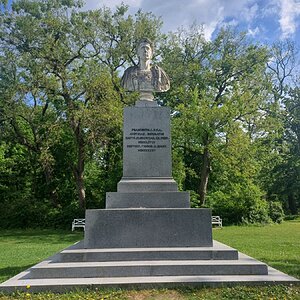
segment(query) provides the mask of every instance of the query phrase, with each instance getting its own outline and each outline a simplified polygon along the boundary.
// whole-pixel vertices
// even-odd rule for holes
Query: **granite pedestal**
[[[108,192],[106,196],[106,210],[86,210],[86,227],[84,243],[85,248],[107,248],[186,247],[203,247],[212,246],[212,237],[211,214],[210,209],[190,209],[189,192],[179,192],[177,184],[172,177],[171,141],[170,126],[170,109],[166,107],[128,107],[124,109],[123,160],[123,176],[117,187],[117,192]]]

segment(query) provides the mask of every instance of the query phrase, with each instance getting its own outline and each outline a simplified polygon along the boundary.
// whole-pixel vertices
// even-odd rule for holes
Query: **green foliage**
[[[251,223],[269,223],[270,220],[268,214],[268,203],[260,197],[263,195],[256,185],[235,184],[231,184],[228,191],[221,192],[223,191],[218,191],[210,193],[208,200],[208,205],[212,208],[213,214],[222,216],[224,224],[228,224]]]
[[[138,40],[145,36],[156,42],[156,56],[153,61],[158,61],[170,76],[172,88],[166,93],[158,93],[154,96],[160,104],[170,106],[172,110],[173,175],[181,190],[190,190],[192,207],[209,206],[228,223],[254,223],[281,222],[282,212],[276,201],[280,201],[286,213],[297,214],[300,204],[300,183],[299,82],[293,77],[294,47],[291,42],[283,42],[270,48],[254,44],[246,35],[228,28],[221,29],[213,40],[205,41],[202,27],[193,26],[164,36],[160,32],[162,21],[151,13],[138,12],[133,16],[128,13],[128,6],[122,4],[113,10],[105,7],[92,11],[81,11],[82,2],[74,0],[19,0],[13,2],[10,10],[6,9],[6,1],[1,1],[0,21],[0,190],[3,202],[0,212],[6,216],[0,222],[1,227],[12,226],[16,227],[54,224],[63,227],[74,217],[84,216],[84,208],[105,207],[105,191],[114,191],[122,173],[122,108],[136,101],[137,93],[127,93],[120,87],[120,77],[125,67],[138,63],[135,48]]]
[[[0,169],[0,187],[5,189],[5,204],[0,208],[6,215],[0,226],[20,227],[40,224],[65,227],[71,218],[83,216],[85,207],[104,207],[105,191],[114,189],[121,175],[121,134],[122,110],[124,103],[133,101],[134,96],[126,95],[120,86],[119,74],[124,66],[135,61],[135,44],[144,34],[153,39],[159,40],[161,21],[150,13],[138,12],[135,16],[127,15],[128,7],[122,4],[113,11],[105,7],[94,11],[80,11],[82,1],[66,0],[45,1],[41,0],[19,0],[13,2],[11,11],[0,10],[0,92],[2,98],[0,102],[0,137],[8,147]],[[20,161],[10,154],[10,148],[23,148],[24,155]],[[6,172],[19,182],[15,195],[13,181],[6,180]],[[12,173],[9,167],[18,168],[19,172]],[[25,169],[22,174],[21,162]]]
[[[271,201],[269,204],[269,212],[270,218],[271,218],[273,222],[277,223],[281,223],[283,221],[284,217],[284,212],[282,207],[282,203],[278,201]]]
[[[223,193],[231,194],[229,181],[235,180],[244,187],[255,185],[254,180],[258,171],[251,139],[248,131],[248,120],[252,118],[262,118],[261,107],[268,88],[265,83],[264,74],[267,53],[265,48],[252,45],[246,38],[244,34],[237,34],[231,30],[221,30],[215,40],[209,42],[204,40],[201,28],[194,27],[189,31],[180,31],[170,36],[167,43],[162,47],[164,65],[172,80],[172,90],[161,100],[172,106],[174,111],[173,124],[173,138],[176,166],[180,166],[180,180],[185,179],[182,185],[184,189],[192,190],[199,194],[199,204],[205,204],[205,196],[221,189]],[[239,151],[242,145],[244,151]],[[247,217],[243,213],[241,217]]]

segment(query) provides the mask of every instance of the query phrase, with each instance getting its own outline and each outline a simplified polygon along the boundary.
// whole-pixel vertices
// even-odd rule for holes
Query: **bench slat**
[[[85,219],[74,219],[72,222],[72,231],[76,230],[74,229],[77,228],[84,228],[85,231]]]

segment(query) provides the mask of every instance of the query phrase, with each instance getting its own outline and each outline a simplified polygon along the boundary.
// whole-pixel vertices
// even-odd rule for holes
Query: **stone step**
[[[11,293],[17,291],[41,292],[50,290],[53,292],[64,292],[76,289],[111,288],[157,288],[161,287],[168,288],[177,287],[181,286],[190,287],[212,286],[213,287],[219,286],[248,285],[262,285],[266,284],[270,285],[277,284],[300,284],[299,280],[269,267],[268,270],[268,275],[238,275],[194,276],[158,276],[136,277],[121,277],[105,278],[101,277],[79,278],[62,278],[40,279],[24,279],[29,271],[25,271],[8,280],[0,285],[0,292]],[[25,287],[30,286],[29,290]]]
[[[263,263],[257,261],[250,258],[244,258],[237,260],[187,260],[131,261],[93,262],[80,262],[56,263],[45,261],[31,268],[29,278],[77,278],[100,277],[120,277],[153,276],[184,276],[205,275],[209,276],[214,275],[267,275],[267,266]]]
[[[83,262],[119,261],[156,260],[238,260],[238,251],[232,248],[226,246],[220,243],[214,242],[214,247],[205,247],[163,248],[125,248],[103,249],[85,249],[81,248],[77,249],[70,249],[64,250],[60,253],[59,262]]]
[[[117,191],[119,192],[130,193],[153,192],[174,192],[178,191],[178,186],[177,184],[172,177],[165,178],[161,177],[153,177],[137,178],[123,177],[117,186]]]
[[[197,286],[226,286],[239,284],[248,285],[277,284],[300,284],[299,280],[269,267],[254,259],[241,253],[238,253],[239,260],[234,260],[220,261],[216,260],[188,261],[175,261],[169,260],[167,264],[161,261],[141,262],[130,262],[126,261],[118,262],[105,262],[106,266],[104,270],[109,266],[113,266],[114,271],[124,271],[124,273],[120,273],[113,277],[103,277],[101,273],[103,269],[103,263],[96,262],[76,263],[57,263],[60,259],[61,253],[59,253],[29,269],[0,284],[0,292],[9,293],[17,291],[27,291],[27,286],[30,286],[29,292],[40,292],[45,291],[62,292],[82,288],[156,288],[160,287]],[[128,270],[139,270],[140,266],[143,271],[147,270],[147,276],[129,276]],[[157,272],[160,268],[167,271],[169,266],[171,266],[172,275],[160,276],[156,276]],[[82,241],[67,248],[66,250],[80,250],[84,246]],[[189,275],[182,275],[184,272],[177,273],[178,267],[189,271]],[[213,244],[215,248],[229,247],[215,241]],[[207,274],[206,269],[214,272],[208,275],[193,273],[200,270]],[[89,273],[88,270],[93,270],[94,274]],[[71,273],[73,277],[65,277]],[[245,270],[249,273],[243,276]],[[79,270],[82,265],[83,273]],[[101,271],[95,275],[97,269]],[[257,275],[257,273],[262,273],[262,270],[264,274]],[[119,265],[119,270],[115,267]],[[89,269],[94,266],[94,269]]]
[[[106,192],[106,209],[119,208],[190,208],[189,192],[167,191],[160,192],[154,191],[156,192],[137,192],[133,193],[117,192]]]

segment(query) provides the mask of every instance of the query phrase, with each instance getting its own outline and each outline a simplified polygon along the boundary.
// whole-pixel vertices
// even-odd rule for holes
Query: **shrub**
[[[268,203],[262,198],[263,194],[259,188],[259,187],[250,182],[246,182],[242,183],[231,183],[230,187],[224,191],[217,191],[210,193],[207,200],[207,204],[212,208],[214,214],[221,216],[225,224],[252,223],[261,223],[263,224],[271,222],[268,214],[269,212]]]
[[[274,202],[269,202],[269,215],[273,222],[277,223],[281,223],[283,221],[284,217],[284,211],[281,202],[277,201],[272,201]]]

